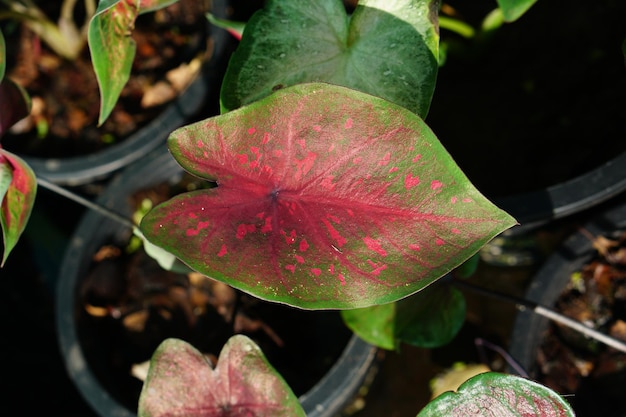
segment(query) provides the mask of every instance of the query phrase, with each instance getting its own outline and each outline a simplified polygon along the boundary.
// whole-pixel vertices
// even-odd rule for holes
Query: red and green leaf
[[[151,210],[140,225],[146,238],[170,252],[197,271],[265,299],[307,308],[358,308],[395,301],[419,291],[473,255],[494,236],[515,224],[515,220],[492,204],[473,187],[425,123],[413,113],[388,101],[343,87],[314,83],[287,88],[241,109],[189,125],[174,132],[169,139],[170,150],[179,163],[192,174],[219,183],[217,188],[182,194]]]
[[[435,284],[411,296],[396,302],[360,309],[346,310],[342,311],[342,317],[347,326],[363,340],[378,347],[390,350],[397,350],[402,342],[415,346],[425,348],[435,348],[448,344],[456,335],[461,328],[465,320],[465,300],[462,293],[455,288],[448,285]]]
[[[129,78],[137,46],[131,36],[135,21],[138,15],[168,6],[179,0],[100,0],[95,14],[89,23],[88,40],[92,62],[100,90],[101,98],[101,105],[99,119],[99,124],[103,123],[110,114],[118,100],[121,92]]]
[[[458,392],[447,392],[432,400],[416,417],[464,417],[469,415],[478,417],[497,416],[523,417],[532,416],[575,417],[575,415],[570,405],[560,396],[550,389],[532,381],[516,376],[487,372],[478,375],[470,379],[460,386]]]
[[[35,198],[37,186],[35,175],[30,167],[20,158],[0,148],[0,224],[2,231],[4,247],[3,255],[0,263],[0,267],[4,265],[10,253],[17,243],[28,222]]]
[[[306,417],[297,398],[283,379],[268,362],[257,345],[245,336],[236,335],[229,340],[221,352],[215,370],[203,354],[187,343],[176,339],[169,339],[163,342],[153,355],[149,372],[140,395],[138,417],[148,417],[184,416],[191,417],[230,417],[243,416],[268,417]]]
[[[307,1],[273,0],[251,18],[247,25],[240,44],[232,57],[225,77],[221,94],[223,110],[231,110],[265,97],[276,89],[305,82],[326,82],[351,88],[387,99],[425,117],[433,94],[438,66],[438,13],[437,2],[432,0],[360,0],[352,15],[348,16],[341,0],[311,0]]]
[[[6,48],[4,38],[0,30],[0,138],[12,126],[20,120],[29,115],[31,104],[30,98],[24,89],[9,79],[4,77],[6,69]]]

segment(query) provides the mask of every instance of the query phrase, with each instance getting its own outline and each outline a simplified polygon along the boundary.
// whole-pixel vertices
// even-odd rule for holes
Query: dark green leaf
[[[428,110],[436,81],[438,53],[437,2],[432,0],[360,0],[352,16],[348,17],[341,0],[313,0],[302,2],[287,0],[268,1],[265,9],[255,14],[248,23],[241,42],[231,60],[223,84],[221,99],[224,110],[231,110],[265,97],[276,89],[301,83],[322,81],[351,88],[387,99],[424,117]]]

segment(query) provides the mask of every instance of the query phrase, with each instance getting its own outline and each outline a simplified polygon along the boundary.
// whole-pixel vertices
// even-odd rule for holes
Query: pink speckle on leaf
[[[304,257],[303,257],[299,255],[294,255],[295,258],[297,262],[301,264],[305,262],[305,261]]]
[[[253,134],[256,132],[256,128],[252,127],[248,129],[248,134],[252,135]]]
[[[353,164],[360,164],[358,163],[362,162],[362,157],[357,157],[353,159]]]
[[[225,243],[221,248],[217,255],[218,257],[222,257],[226,255],[227,253],[227,249]]]
[[[333,191],[335,189],[335,185],[333,182],[334,176],[327,176],[322,180],[320,184],[321,186],[329,191]]]
[[[190,228],[186,230],[186,235],[190,237],[193,236],[195,236],[199,234],[199,230],[191,228]]]
[[[346,243],[346,239],[338,232],[328,220],[324,219],[322,219],[323,224],[325,225],[329,233],[331,238],[336,242],[338,247],[342,247]]]
[[[434,179],[431,183],[431,188],[432,190],[436,190],[442,188],[443,185],[441,181],[435,180]]]
[[[409,244],[409,249],[413,250],[414,251],[419,251],[421,250],[421,246],[418,244]]]
[[[391,153],[389,152],[388,151],[378,163],[379,166],[385,166],[389,164],[391,157]]]
[[[299,249],[301,252],[305,252],[310,247],[306,239],[302,239],[299,244]]]
[[[348,118],[345,123],[345,126],[344,124],[345,129],[351,129],[353,126],[353,120],[352,118]]]
[[[470,198],[465,198],[461,201],[464,203],[469,203],[474,201]]]
[[[419,176],[414,176],[410,173],[408,173],[405,178],[404,183],[405,189],[409,189],[418,185],[420,182]]]
[[[270,136],[269,132],[265,132],[262,140],[262,144],[267,144],[270,140]]]
[[[254,154],[257,160],[260,159],[261,154],[260,153],[260,148],[256,147],[250,147],[250,151]]]
[[[367,248],[377,253],[382,256],[387,256],[387,252],[383,249],[381,243],[378,241],[374,239],[369,236],[366,236],[363,240]]]
[[[285,269],[293,273],[295,273],[296,265],[290,264],[289,264],[285,266]]]
[[[417,154],[413,159],[412,162],[415,163],[419,161],[420,159],[421,161],[422,156],[421,154]]]
[[[245,154],[239,154],[237,156],[239,163],[244,164],[246,164],[248,161],[248,156]]]
[[[451,231],[454,234],[460,234],[460,230],[456,228],[452,228]]]
[[[435,242],[437,246],[441,246],[445,244],[444,240],[440,238],[436,238]]]
[[[310,270],[313,275],[317,277],[321,275],[321,269],[317,268],[311,268]]]
[[[337,276],[342,286],[345,286],[346,285],[346,281],[344,276],[342,275],[344,274],[339,273],[338,276]]]
[[[322,130],[322,127],[318,125],[314,125],[313,128],[314,131],[319,132]]]
[[[391,167],[388,172],[388,173],[392,173],[397,171],[400,169],[396,166],[392,167]]]
[[[247,234],[248,233],[254,232],[256,230],[256,226],[252,224],[245,224],[241,223],[237,228],[236,237],[238,239],[243,239]]]
[[[265,222],[263,226],[261,228],[261,232],[263,233],[267,233],[272,231],[273,230],[272,223],[272,217],[269,216],[265,218]]]
[[[457,203],[458,199],[456,196],[454,196],[450,198],[452,199],[449,201],[453,204]]]
[[[200,140],[197,141],[197,146],[198,148],[202,148],[203,146],[203,142]]]
[[[284,231],[281,230],[281,234],[285,237],[285,241],[287,244],[291,244],[295,243],[297,234],[295,230],[292,230],[288,233]]]

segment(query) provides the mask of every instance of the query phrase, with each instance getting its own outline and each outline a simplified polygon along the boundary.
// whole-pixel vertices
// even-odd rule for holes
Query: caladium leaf
[[[137,46],[131,36],[135,21],[138,15],[168,6],[179,0],[101,0],[96,11],[89,24],[88,39],[92,62],[100,90],[101,98],[101,105],[99,119],[99,124],[103,123],[110,114],[129,78]]]
[[[532,416],[575,417],[575,415],[570,405],[560,396],[550,389],[532,381],[520,377],[490,372],[486,372],[473,377],[460,386],[458,392],[447,392],[432,400],[416,417],[464,417],[469,415],[478,417],[497,416],[523,417]]]
[[[2,230],[4,249],[0,267],[4,265],[10,253],[17,243],[28,222],[35,198],[37,186],[35,174],[29,166],[20,158],[0,148],[0,225]]]
[[[140,226],[145,236],[198,271],[261,298],[307,308],[356,308],[395,301],[424,288],[471,256],[492,237],[515,224],[515,220],[489,202],[470,183],[421,118],[406,109],[382,99],[342,87],[316,83],[289,87],[249,106],[178,129],[169,138],[170,152],[190,173],[219,183],[215,188],[182,194],[148,211]]]
[[[302,2],[287,0],[270,0],[264,9],[256,13],[247,24],[240,44],[232,57],[224,79],[221,97],[223,111],[231,110],[265,97],[276,89],[301,83],[321,81],[343,86],[381,97],[407,108],[423,117],[427,114],[435,85],[438,63],[438,30],[437,26],[438,2],[433,0],[360,0],[352,16],[348,16],[341,0],[313,0]]]
[[[188,343],[175,339],[166,339],[153,354],[149,371],[140,396],[138,413],[138,417],[161,417],[172,416],[201,417],[230,417],[243,416],[268,417],[306,417],[296,397],[287,384],[268,362],[257,345],[244,335],[232,336],[221,351],[215,370],[203,355]]]
[[[455,288],[444,284],[437,283],[411,296],[396,302],[360,309],[346,310],[342,311],[342,317],[347,326],[362,339],[369,343],[384,349],[397,350],[402,342],[418,347],[429,348],[434,348],[448,344],[456,335],[463,325],[465,318],[465,300],[462,293]]]

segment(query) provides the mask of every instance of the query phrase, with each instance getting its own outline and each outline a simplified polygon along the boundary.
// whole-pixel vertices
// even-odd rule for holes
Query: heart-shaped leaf
[[[418,347],[429,348],[434,348],[448,344],[456,335],[464,323],[465,317],[465,300],[462,293],[455,288],[444,284],[436,283],[411,296],[393,303],[369,307],[363,309],[343,310],[342,316],[347,326],[361,338],[369,343],[385,349],[397,350],[402,342]]]
[[[244,416],[267,417],[306,417],[296,397],[287,384],[268,362],[257,345],[244,335],[232,336],[221,351],[215,370],[201,353],[188,343],[175,339],[168,339],[163,342],[153,355],[148,375],[140,395],[138,417],[148,417],[184,416],[189,417],[229,417]]]
[[[273,0],[251,18],[247,25],[240,44],[232,57],[224,79],[221,97],[223,110],[231,110],[265,97],[276,89],[301,83],[321,81],[343,86],[381,97],[407,108],[425,118],[435,86],[438,63],[437,1],[431,0],[360,0],[352,16],[348,16],[341,0],[311,0],[307,1]]]
[[[99,119],[100,125],[108,118],[129,78],[137,46],[131,36],[136,18],[140,14],[158,9],[174,3],[179,0],[101,0],[95,13],[90,22],[88,32],[88,42],[94,69],[100,90],[101,98],[101,105]]]
[[[26,226],[34,203],[37,186],[35,174],[29,166],[20,158],[0,148],[0,224],[3,236],[4,250],[0,266],[3,266]]]
[[[478,417],[497,416],[523,417],[536,416],[575,417],[574,413],[569,404],[560,396],[550,389],[532,381],[516,376],[487,372],[473,377],[460,386],[457,392],[447,392],[432,400],[416,417],[459,417],[474,416]]]
[[[197,271],[265,299],[307,308],[357,308],[394,301],[420,290],[467,259],[495,235],[515,224],[515,220],[485,199],[466,178],[424,122],[413,113],[388,101],[343,87],[313,83],[286,88],[252,105],[178,129],[169,138],[170,151],[182,166],[194,175],[219,182],[216,188],[182,194],[151,210],[143,219],[140,227],[148,239],[170,252]]]

